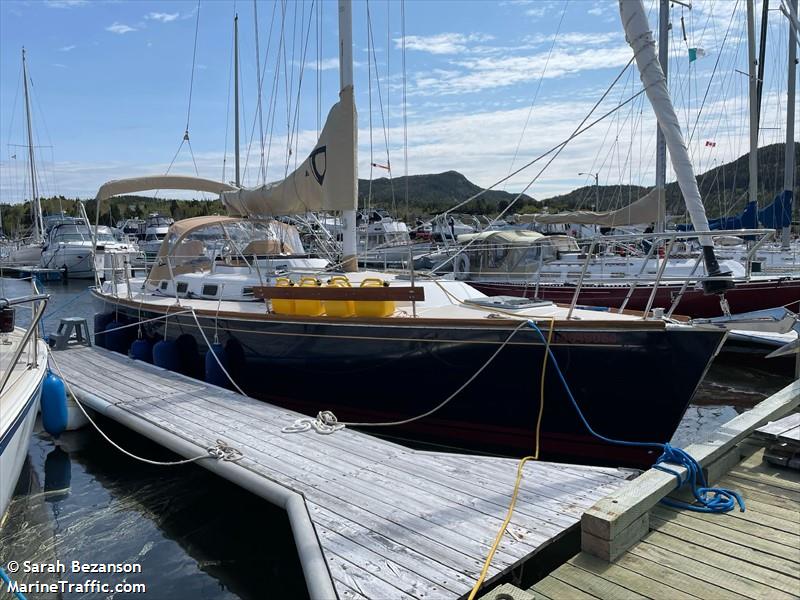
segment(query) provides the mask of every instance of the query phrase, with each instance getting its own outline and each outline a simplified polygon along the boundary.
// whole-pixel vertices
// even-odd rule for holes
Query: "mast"
[[[235,183],[236,187],[240,187],[241,183],[240,178],[240,141],[239,118],[239,70],[238,61],[239,57],[238,42],[238,13],[234,18],[234,106],[234,118],[235,122],[234,126],[235,134]]]
[[[38,243],[42,241],[42,236],[44,229],[42,219],[40,201],[36,184],[34,154],[34,146],[33,142],[27,71],[26,56],[25,50],[23,46],[22,53],[24,90],[27,124],[27,132],[32,198],[32,205],[34,236],[34,242]]]
[[[342,267],[345,272],[357,271],[357,261],[356,257],[357,249],[356,214],[358,199],[357,159],[357,126],[354,112],[353,135],[355,140],[351,164],[353,176],[352,182],[353,208],[342,211],[343,238],[342,253]],[[344,90],[348,87],[353,87],[353,52],[352,29],[352,5],[351,0],[339,0],[338,6],[339,12],[339,39],[340,89]]]
[[[759,127],[758,98],[758,67],[756,59],[755,24],[755,11],[754,0],[747,0],[747,24],[748,46],[749,100],[749,202],[757,202],[758,182],[758,169],[757,160]]]
[[[762,0],[762,10],[761,25],[759,43],[758,71],[757,86],[757,108],[758,122],[760,127],[761,104],[762,100],[763,85],[766,51],[766,43],[768,27],[769,0]]]
[[[655,45],[642,0],[619,0],[621,19],[628,42],[632,48],[645,92],[652,106],[660,128],[664,135],[674,171],[695,231],[702,233],[709,233],[709,225],[689,155],[667,87],[664,75],[656,56]],[[710,235],[700,235],[699,240],[702,246],[707,275],[714,277],[730,275],[721,271],[714,252],[713,241]],[[730,287],[731,281],[717,280],[704,280],[703,284],[707,293],[721,293]]]
[[[657,124],[656,151],[656,167],[657,211],[657,220],[655,229],[657,233],[664,232],[666,225],[666,200],[665,196],[667,151],[665,138],[660,126]],[[666,82],[668,74],[668,41],[669,19],[669,0],[660,0],[659,22],[658,58]]]
[[[793,198],[795,171],[795,160],[794,139],[796,91],[797,45],[797,32],[795,28],[798,12],[798,0],[788,0],[789,18],[789,31],[788,42],[789,46],[788,67],[787,100],[786,137],[784,175],[784,198],[787,204]],[[791,217],[790,222],[782,229],[782,249],[788,249],[790,244]]]

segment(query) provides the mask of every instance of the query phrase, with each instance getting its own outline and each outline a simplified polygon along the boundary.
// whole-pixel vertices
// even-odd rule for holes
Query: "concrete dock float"
[[[750,411],[732,419],[710,441],[693,447],[713,485],[740,492],[747,510],[713,514],[678,509],[658,503],[666,494],[687,501],[686,493],[672,494],[662,484],[670,478],[674,489],[675,477],[653,469],[619,488],[585,513],[582,519],[582,551],[525,590],[506,583],[484,594],[483,600],[523,600],[568,598],[578,600],[648,598],[669,600],[712,598],[787,599],[800,597],[800,472],[764,460],[772,439],[792,431],[798,413],[760,428],[761,425],[797,408],[800,397],[800,381],[794,382]]]
[[[218,456],[201,459],[196,463],[287,509],[310,596],[317,598],[458,598],[470,593],[511,502],[517,467],[517,460],[418,451],[348,428],[326,436],[314,432],[286,433],[281,431],[302,415],[96,347],[73,346],[53,354],[54,367],[63,374],[80,403],[188,458],[217,450]],[[488,586],[578,527],[584,512],[624,483],[629,471],[530,461],[525,467],[516,511],[495,555],[486,581]]]

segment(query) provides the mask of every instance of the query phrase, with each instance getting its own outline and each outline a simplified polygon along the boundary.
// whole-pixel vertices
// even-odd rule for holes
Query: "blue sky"
[[[8,144],[25,144],[20,68],[20,47],[26,46],[31,74],[42,193],[90,197],[105,180],[166,171],[181,143],[186,122],[198,4],[192,1],[4,0],[0,5],[0,202],[14,202],[26,197],[24,149]],[[489,185],[569,135],[631,58],[614,0],[408,1],[404,5],[408,156],[409,174],[458,170],[478,184]],[[323,118],[338,93],[336,2],[258,2],[259,59],[263,72],[261,120],[270,157],[266,180],[278,178],[310,149],[316,137],[319,105]],[[745,0],[695,0],[693,10],[672,7],[671,89],[682,121],[692,136],[690,148],[699,171],[747,152],[746,78],[735,70],[746,71]],[[230,84],[233,13],[238,11],[243,98],[242,151],[247,185],[261,180],[253,3],[201,0],[189,130],[194,162],[185,143],[176,157],[172,172],[194,174],[215,178],[233,179]],[[387,142],[394,176],[403,176],[403,25],[400,1],[354,2],[355,81],[359,114],[359,175],[368,178],[370,161],[386,164]],[[529,190],[541,199],[588,182],[579,172],[599,172],[601,184],[652,183],[655,124],[643,96],[571,143]],[[779,13],[771,13],[762,145],[781,140],[786,70],[786,22]],[[595,114],[600,115],[640,90],[638,74],[630,67]],[[531,168],[500,187],[520,191],[539,170]],[[703,47],[707,56],[689,66],[687,47]],[[654,1],[645,0],[655,28]],[[372,44],[368,37],[367,7],[371,18]],[[370,146],[370,86],[373,142]]]

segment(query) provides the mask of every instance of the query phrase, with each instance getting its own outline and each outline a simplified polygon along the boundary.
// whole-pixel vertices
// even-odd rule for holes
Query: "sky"
[[[245,185],[279,179],[312,149],[320,123],[338,95],[337,6],[333,0],[237,1],[2,0],[0,14],[0,202],[18,202],[30,196],[20,49],[26,48],[31,86],[32,117],[40,194],[92,198],[103,181],[166,172],[233,180],[232,42],[234,13],[239,15],[241,90],[241,151]],[[385,1],[353,2],[354,74],[359,121],[359,177],[386,177],[388,164],[393,176],[458,170],[480,186],[490,186],[571,136],[581,122],[614,112],[574,140],[542,171],[547,159],[540,160],[496,187],[544,199],[593,182],[596,172],[601,185],[653,185],[656,123],[644,95],[625,103],[642,88],[621,28],[616,0]],[[746,0],[694,0],[692,9],[671,5],[669,87],[698,173],[735,158],[748,151]],[[761,145],[784,140],[787,20],[774,10],[769,19]],[[657,29],[656,0],[645,0],[652,28]],[[703,57],[690,64],[688,48],[701,48]]]

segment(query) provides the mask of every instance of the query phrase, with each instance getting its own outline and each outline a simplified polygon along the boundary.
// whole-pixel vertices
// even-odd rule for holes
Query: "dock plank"
[[[717,552],[792,576],[800,579],[800,549],[796,549],[797,559],[794,561],[778,556],[725,539],[708,534],[689,527],[685,527],[680,519],[673,521],[662,520],[651,514],[651,524],[656,531],[696,545],[712,548]]]
[[[792,594],[788,594],[783,590],[792,589],[797,589],[800,584],[797,579],[740,559],[716,553],[709,548],[657,532],[652,532],[647,538],[647,543],[660,547],[667,551],[684,556],[688,559],[724,570],[731,574],[746,578],[755,583],[751,585],[766,586],[774,598],[792,598]]]
[[[727,540],[775,556],[780,557],[800,563],[800,556],[794,558],[792,548],[772,540],[750,535],[748,533],[730,529],[712,521],[711,522],[695,518],[694,514],[680,513],[661,507],[655,507],[651,514],[658,519],[670,522],[674,521],[685,527],[698,531],[722,540]]]
[[[469,592],[506,513],[516,472],[517,460],[450,455],[417,451],[347,428],[332,435],[281,433],[281,429],[302,415],[97,348],[73,348],[53,356],[83,401],[105,402],[180,439],[202,447],[213,446],[219,438],[244,453],[237,465],[303,495],[339,598],[353,599],[365,597],[418,598],[457,598]],[[518,508],[494,558],[487,583],[530,558],[577,525],[584,510],[625,481],[626,471],[538,463],[526,466]],[[101,387],[97,385],[97,373],[107,374]]]
[[[600,576],[575,566],[568,562],[551,573],[552,577],[596,597],[609,600],[643,600],[647,597]]]
[[[582,553],[570,560],[571,564],[630,590],[643,595],[648,598],[659,597],[668,597],[683,600],[691,600],[699,597],[688,593],[679,588],[648,577],[633,569],[626,568],[629,565],[634,566],[629,560],[625,565],[619,562],[609,563],[591,555]]]
[[[596,600],[598,597],[585,592],[553,577],[548,577],[534,584],[531,589],[536,595],[536,597],[546,597],[554,599],[585,600]]]
[[[691,577],[744,597],[753,599],[770,598],[773,589],[759,584],[750,579],[706,563],[693,560],[683,555],[674,553],[645,541],[632,547],[629,551],[633,555],[654,561],[684,573]]]
[[[629,552],[624,555],[615,563],[630,570],[641,574],[655,581],[668,583],[670,588],[675,588],[685,591],[698,598],[712,598],[720,600],[741,600],[745,597],[734,592],[722,589],[705,581],[693,577],[681,570],[676,569],[656,561],[641,557]],[[664,594],[669,599],[672,595],[671,589],[666,589]]]

